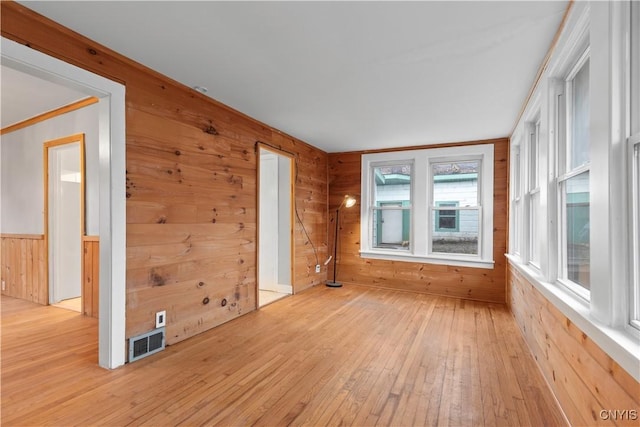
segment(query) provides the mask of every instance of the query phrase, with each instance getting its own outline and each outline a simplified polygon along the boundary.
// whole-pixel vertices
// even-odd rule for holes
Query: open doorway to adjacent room
[[[258,212],[259,216],[258,257],[258,288],[257,303],[260,307],[292,294],[293,260],[293,183],[294,159],[285,153],[259,145],[259,183]]]
[[[36,308],[59,303],[63,301],[76,303],[72,308],[77,310],[77,297],[82,296],[80,310],[85,315],[77,318],[96,317],[97,360],[100,366],[113,369],[125,362],[125,171],[125,89],[122,85],[2,37],[1,56],[2,98],[3,112],[1,157],[2,165],[2,296],[29,301]],[[17,256],[4,256],[9,250]]]

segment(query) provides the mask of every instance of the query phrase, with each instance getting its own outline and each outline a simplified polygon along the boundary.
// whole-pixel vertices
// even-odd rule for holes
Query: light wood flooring
[[[82,310],[82,298],[80,297],[76,297],[78,298],[75,298],[64,300],[52,305],[56,307],[74,311],[77,312],[81,312]]]
[[[418,426],[444,425],[467,426],[494,425],[563,425],[565,420],[541,376],[508,310],[503,306],[409,293],[351,286],[335,289],[319,286],[274,303],[193,338],[169,347],[165,351],[110,372],[97,366],[97,321],[72,312],[6,297],[2,297],[2,425],[107,425],[114,426],[137,425],[160,426],[170,425],[277,426],[291,425]]]
[[[261,307],[272,303],[281,299],[289,296],[291,294],[288,294],[260,289],[259,292],[259,304]]]

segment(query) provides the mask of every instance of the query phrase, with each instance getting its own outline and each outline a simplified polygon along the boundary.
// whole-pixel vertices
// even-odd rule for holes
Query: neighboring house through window
[[[410,163],[389,164],[376,166],[373,170],[373,174],[375,183],[373,193],[374,206],[372,207],[373,215],[373,240],[375,248],[400,249],[408,250],[410,246],[411,191],[411,175],[412,167]]]
[[[479,233],[479,206],[478,171],[482,160],[443,162],[433,163],[431,169],[434,221],[432,240],[432,253],[471,254],[478,254]]]
[[[436,208],[445,208],[436,210],[436,221],[435,231],[440,233],[455,232],[459,231],[459,210],[445,209],[456,207],[460,204],[457,201],[449,202],[436,201]]]
[[[365,257],[489,268],[493,268],[493,144],[466,146],[365,154],[362,158],[362,194],[361,255]]]

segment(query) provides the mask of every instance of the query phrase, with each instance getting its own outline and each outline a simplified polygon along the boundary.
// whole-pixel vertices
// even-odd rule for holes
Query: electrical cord
[[[319,260],[317,250],[312,240],[309,235],[303,222],[299,214],[297,206],[297,201],[294,193],[294,209],[297,219],[300,224],[308,242],[311,244],[314,254],[316,261],[316,266],[319,265]],[[297,157],[294,157],[295,182],[297,182],[298,176],[298,168]]]
[[[297,203],[297,200],[294,193],[293,202],[295,215],[297,220],[300,224],[308,242],[310,243],[313,251],[316,262],[315,265],[319,265],[318,251],[309,235],[303,222],[299,214]],[[259,145],[264,145],[272,148],[278,151],[284,152],[291,155],[293,159],[294,163],[294,184],[298,179],[298,174],[299,170],[298,165],[298,158],[297,154],[290,152],[285,150],[280,147],[275,146],[271,144],[260,141],[256,141],[255,148],[257,153]]]

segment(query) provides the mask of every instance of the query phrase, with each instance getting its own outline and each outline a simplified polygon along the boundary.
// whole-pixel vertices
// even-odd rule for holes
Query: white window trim
[[[640,255],[640,225],[640,166],[638,166],[640,162],[640,133],[628,137],[628,142],[630,158],[633,163],[631,167],[631,178],[632,182],[630,186],[632,190],[631,205],[631,213],[632,217],[631,224],[632,236],[636,236],[631,243],[631,253],[633,259],[637,259]],[[629,309],[629,322],[632,327],[640,332],[640,306],[635,305],[638,300],[637,292],[640,292],[640,262],[632,263],[633,267],[631,283],[632,288],[630,301],[631,305]]]
[[[493,212],[494,152],[493,144],[479,144],[462,146],[376,153],[362,155],[361,181],[362,185],[361,198],[361,244],[360,253],[363,258],[379,259],[493,269],[495,263],[493,259]],[[462,254],[438,254],[430,253],[430,225],[432,220],[431,197],[432,180],[430,170],[432,163],[450,160],[460,161],[481,159],[481,171],[478,185],[480,213],[479,242],[479,254],[473,256]],[[373,193],[373,167],[388,164],[403,164],[412,163],[411,196],[411,242],[409,250],[399,250],[374,248],[371,235],[373,217],[372,213]]]
[[[638,356],[640,352],[637,335],[627,328],[620,328],[612,327],[594,318],[590,311],[589,304],[581,298],[577,298],[566,288],[557,284],[548,282],[540,273],[523,264],[513,255],[505,254],[511,266],[521,273],[529,282],[567,318],[585,333],[613,359],[638,381],[640,381],[640,371],[638,367]]]
[[[527,224],[527,254],[526,259],[528,264],[540,272],[542,263],[542,251],[539,247],[542,243],[540,238],[542,221],[543,218],[540,204],[541,200],[541,176],[543,169],[540,163],[541,125],[541,116],[539,104],[541,99],[538,95],[534,104],[535,115],[525,124],[526,134],[525,146],[526,164],[526,174],[525,178],[526,185],[525,200]],[[534,235],[533,230],[534,223],[532,218],[533,208],[533,204],[532,200],[536,195],[539,199],[537,212],[538,228],[536,235]],[[535,164],[535,178],[533,177],[532,160],[534,156],[536,157]],[[538,259],[534,259],[534,247],[537,243],[538,249]],[[532,147],[531,133],[535,134],[535,147]]]
[[[628,39],[624,40],[625,49],[628,53],[628,62],[625,66],[627,73],[624,86],[630,96],[626,103],[625,115],[626,119],[627,150],[629,160],[629,177],[631,181],[629,185],[630,218],[629,226],[632,231],[631,236],[635,236],[630,243],[630,252],[632,259],[637,260],[640,256],[640,158],[640,116],[640,90],[637,86],[640,81],[640,35],[640,4],[635,3],[633,10],[630,3],[627,10],[623,10],[623,16],[628,16],[626,25],[629,25]],[[630,284],[630,303],[628,320],[631,327],[635,331],[640,332],[640,304],[637,304],[640,291],[640,262],[635,262],[631,273]],[[635,26],[630,25],[635,22]]]
[[[522,151],[521,136],[519,135],[511,139],[511,151],[510,160],[511,164],[510,179],[511,186],[510,191],[510,211],[512,216],[510,222],[509,235],[513,237],[509,240],[509,253],[522,260],[522,244],[523,240],[522,231],[522,216],[523,202],[521,177],[522,165],[521,166],[523,154]],[[517,158],[520,162],[515,162]]]
[[[630,2],[575,2],[549,63],[534,91],[542,97],[541,111],[542,129],[541,162],[546,171],[541,173],[544,224],[548,247],[548,256],[543,256],[542,269],[538,272],[526,263],[526,257],[520,258],[511,254],[506,255],[511,267],[518,271],[554,306],[580,329],[636,380],[640,382],[640,331],[631,326],[629,319],[630,275],[634,261],[632,257],[630,236],[632,232],[631,209],[632,189],[630,183],[630,146],[627,142],[629,121],[627,104],[629,76],[623,84],[629,65],[621,44],[628,35]],[[555,153],[558,140],[555,124],[560,118],[555,105],[558,94],[564,92],[564,78],[580,53],[584,51],[590,39],[590,81],[597,85],[597,95],[591,94],[591,122],[597,119],[597,125],[591,125],[591,175],[598,206],[591,209],[591,218],[598,221],[597,246],[592,242],[592,255],[591,301],[586,301],[558,281],[557,249],[557,177],[561,175],[560,162]],[[535,108],[530,101],[513,135],[524,135],[524,127]],[[524,236],[523,249],[528,247],[528,236]],[[608,188],[619,188],[618,192],[610,192]],[[521,169],[523,179],[529,176]],[[509,215],[513,222],[513,211]],[[526,221],[521,227],[526,229]]]
[[[572,22],[568,22],[566,28],[571,30],[564,33],[558,44],[558,50],[550,61],[546,76],[546,108],[549,113],[547,117],[549,133],[545,135],[548,149],[546,150],[548,173],[546,209],[547,234],[549,241],[556,239],[550,246],[544,270],[546,278],[565,288],[573,298],[579,298],[584,302],[590,300],[590,291],[578,284],[564,278],[565,272],[565,236],[563,232],[565,221],[562,197],[562,187],[568,179],[590,169],[590,162],[568,171],[568,152],[572,129],[568,119],[571,115],[572,104],[571,99],[572,90],[570,82],[590,57],[591,47],[589,43],[590,29],[590,6],[582,4],[571,15]],[[562,103],[558,102],[561,95]]]

